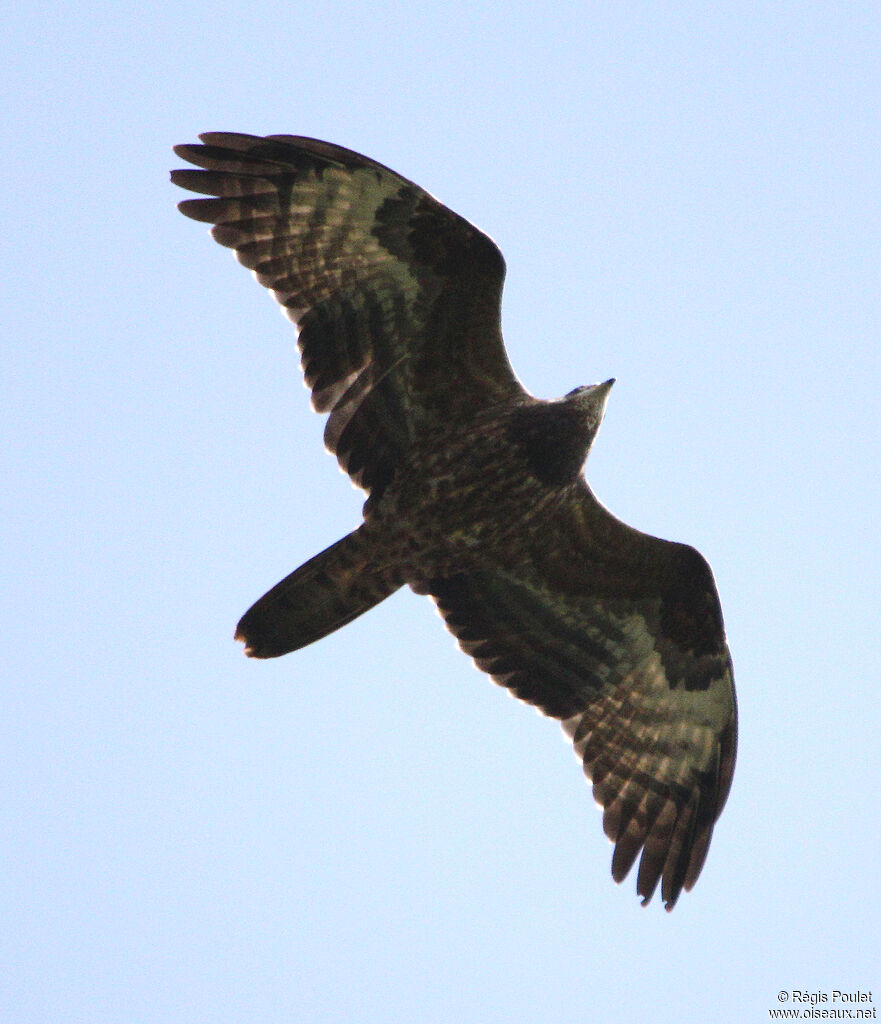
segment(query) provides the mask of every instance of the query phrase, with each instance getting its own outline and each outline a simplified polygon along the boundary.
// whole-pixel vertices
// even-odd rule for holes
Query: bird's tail
[[[245,642],[248,657],[271,658],[291,652],[320,639],[356,618],[392,594],[403,584],[388,567],[376,565],[373,557],[374,543],[362,526],[308,561],[272,588],[247,611],[237,626],[236,639]]]

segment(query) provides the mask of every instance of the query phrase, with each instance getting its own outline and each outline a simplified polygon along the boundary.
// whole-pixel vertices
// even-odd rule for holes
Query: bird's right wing
[[[450,420],[467,419],[481,408],[523,393],[506,357],[500,330],[500,304],[505,262],[494,242],[419,187],[380,164],[342,147],[304,137],[209,133],[201,136],[203,145],[178,145],[176,153],[201,169],[173,170],[171,179],[180,187],[212,197],[183,201],[179,209],[189,217],[212,224],[216,241],[235,250],[240,261],[271,291],[298,328],[303,367],[316,411],[330,413],[324,440],[354,482],[377,497],[392,478],[414,437]]]

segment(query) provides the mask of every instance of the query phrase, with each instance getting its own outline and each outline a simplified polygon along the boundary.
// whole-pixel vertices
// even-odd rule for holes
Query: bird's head
[[[613,379],[600,384],[576,388],[561,399],[536,403],[514,410],[509,427],[509,436],[523,451],[533,474],[542,482],[554,486],[561,486],[574,482],[583,469],[586,458],[601,423],[608,395],[614,382]]]
[[[586,428],[589,438],[588,447],[592,442],[598,431],[603,418],[606,405],[610,391],[615,382],[615,377],[602,383],[578,387],[569,392],[561,401],[567,408],[576,412]]]

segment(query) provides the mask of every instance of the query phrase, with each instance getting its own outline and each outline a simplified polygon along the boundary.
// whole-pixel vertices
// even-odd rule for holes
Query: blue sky
[[[464,1022],[743,1022],[767,1020],[781,990],[881,990],[879,896],[879,439],[881,19],[876,3],[668,4],[251,3],[102,4],[34,2],[7,15],[0,79],[5,100],[2,276],[5,357],[0,377],[3,659],[0,1004],[6,1021],[166,1024]],[[615,375],[617,381],[587,473],[602,502],[631,525],[699,547],[715,569],[733,653],[742,715],[738,771],[701,880],[671,914],[638,905],[633,878],[614,886],[598,809],[558,726],[515,702],[469,665],[425,599],[405,591],[323,642],[276,662],[250,663],[231,638],[238,616],[271,584],[358,523],[361,499],[326,454],[298,372],[293,329],[241,266],[175,209],[171,146],[208,129],[313,134],[364,152],[413,179],[496,238],[508,261],[503,324],[513,365],[528,389],[544,398]]]

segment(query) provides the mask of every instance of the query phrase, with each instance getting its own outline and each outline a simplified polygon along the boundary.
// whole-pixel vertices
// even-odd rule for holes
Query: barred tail
[[[249,657],[268,658],[280,656],[312,643],[353,620],[392,594],[402,584],[388,568],[378,569],[371,565],[371,541],[362,526],[308,561],[272,588],[247,611],[238,624],[235,637],[246,644],[245,652]]]

